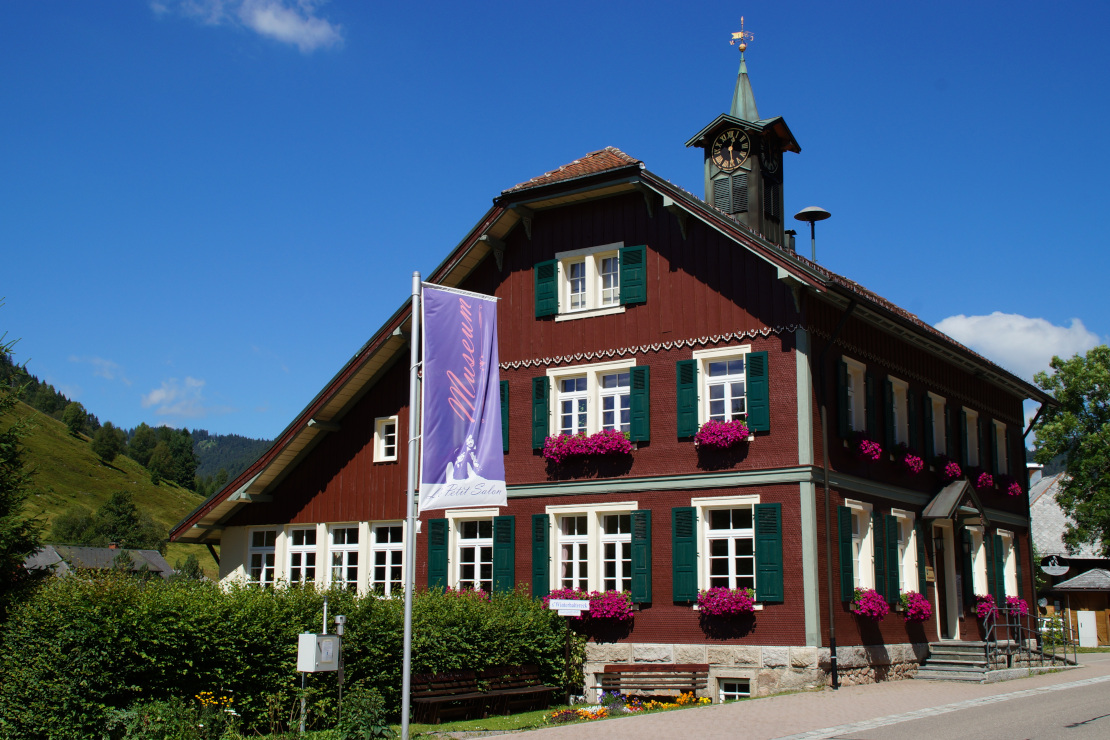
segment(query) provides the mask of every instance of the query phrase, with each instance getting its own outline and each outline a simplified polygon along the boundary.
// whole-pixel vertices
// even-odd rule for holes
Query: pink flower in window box
[[[854,597],[850,607],[851,611],[858,615],[867,617],[877,622],[883,620],[890,610],[889,606],[883,596],[873,589],[861,589],[857,588],[854,592]]]
[[[723,587],[714,587],[707,590],[699,591],[697,603],[700,611],[704,614],[719,616],[749,614],[754,613],[755,601],[753,592],[748,588],[736,589],[730,589]]]
[[[1029,611],[1028,603],[1022,598],[1015,596],[1007,596],[1005,600],[1008,608],[1022,616],[1028,615]]]
[[[933,611],[931,604],[923,594],[913,591],[909,591],[901,594],[900,601],[903,608],[903,614],[906,621],[917,621],[924,622],[932,617]]]
[[[718,449],[726,449],[734,445],[748,441],[751,433],[745,422],[741,420],[736,420],[724,422],[710,419],[703,424],[694,437],[695,446],[699,448]]]
[[[579,457],[621,454],[630,454],[633,446],[625,433],[615,430],[605,430],[589,436],[582,434],[575,435],[561,434],[546,438],[542,454],[544,458],[558,464],[571,457]]]

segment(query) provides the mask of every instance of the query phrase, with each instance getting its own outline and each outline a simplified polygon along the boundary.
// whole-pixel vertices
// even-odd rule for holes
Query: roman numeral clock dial
[[[731,171],[736,169],[747,160],[750,150],[750,140],[745,132],[737,128],[724,130],[714,141],[711,152],[712,160],[721,171]]]

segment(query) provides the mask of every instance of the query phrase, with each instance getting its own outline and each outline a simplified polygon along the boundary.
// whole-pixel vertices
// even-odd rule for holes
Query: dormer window
[[[556,253],[555,259],[539,263],[535,267],[536,318],[555,316],[557,321],[569,320],[623,312],[626,305],[646,302],[645,264],[646,258],[646,246],[625,247],[623,241],[599,246]]]

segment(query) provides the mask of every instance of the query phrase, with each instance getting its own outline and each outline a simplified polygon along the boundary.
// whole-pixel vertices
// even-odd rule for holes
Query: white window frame
[[[375,418],[374,445],[374,462],[386,462],[398,460],[399,440],[399,428],[398,415]],[[393,425],[393,437],[392,454],[388,448],[388,435],[385,429],[389,424]]]
[[[968,467],[978,467],[981,463],[981,452],[979,448],[978,420],[979,414],[975,411],[963,406],[964,413],[966,417],[966,423],[964,431],[968,452],[967,461]]]
[[[589,576],[591,557],[591,551],[589,539],[589,516],[582,513],[568,513],[555,517],[558,557],[556,561],[558,572],[558,580],[559,588],[569,588],[590,591]],[[566,525],[574,521],[575,533],[566,533]],[[565,548],[569,548],[570,558],[566,557]],[[568,574],[567,568],[568,563],[571,567]],[[580,527],[583,531],[578,531]]]
[[[945,415],[946,399],[932,392],[928,392],[928,397],[932,407],[932,420],[933,428],[927,432],[933,435],[933,447],[934,455],[945,455],[947,451],[947,443],[945,423]]]
[[[307,525],[290,525],[286,527],[286,553],[284,558],[285,568],[284,578],[291,585],[296,586],[312,584],[314,586],[322,581],[320,571],[322,559],[319,527],[315,524]],[[311,534],[312,544],[295,545],[297,533],[304,533],[306,541]],[[309,568],[313,569],[311,581],[307,577],[294,579],[294,573],[302,574]],[[294,566],[293,562],[296,555],[301,555],[301,565]],[[313,564],[307,564],[310,558]]]
[[[854,572],[854,587],[862,589],[876,589],[874,559],[873,509],[871,504],[854,500],[845,500],[844,505],[852,510],[853,525],[858,515],[861,526],[858,530],[853,526]]]
[[[752,541],[753,545],[753,593],[757,584],[758,575],[754,557],[754,531],[755,521],[754,506],[760,503],[760,496],[756,494],[738,495],[739,496],[691,498],[691,506],[695,508],[697,515],[697,530],[698,558],[697,577],[699,590],[709,589],[710,579],[710,546],[709,511],[715,509],[728,509],[751,508],[753,517]],[[762,606],[757,604],[756,608],[761,610]]]
[[[718,677],[718,703],[725,703],[730,701],[734,701],[750,697],[751,678],[727,677]],[[737,690],[733,691],[726,691],[725,684],[733,684],[737,686]]]
[[[847,356],[842,356],[842,361],[846,364],[847,374],[847,393],[849,401],[849,423],[852,431],[864,431],[866,427],[866,402],[865,381],[866,365]]]
[[[1007,439],[1006,435],[1007,425],[1003,422],[997,420],[993,420],[995,437],[997,441],[997,457],[995,461],[996,471],[1000,474],[1010,474]]]
[[[553,534],[550,540],[549,554],[553,567],[549,569],[549,588],[554,589],[562,588],[562,570],[559,520],[564,516],[587,516],[587,534],[585,540],[590,556],[588,562],[588,591],[604,591],[604,564],[601,556],[603,543],[607,540],[603,530],[603,517],[612,514],[630,514],[639,509],[638,501],[623,501],[610,503],[584,505],[578,504],[546,506],[545,511],[548,517],[549,529]]]
[[[278,558],[278,541],[280,537],[280,529],[273,527],[249,528],[247,534],[247,547],[246,574],[250,583],[265,587],[273,587],[280,577],[281,571]],[[275,537],[272,545],[254,546],[255,533],[269,533]],[[256,580],[253,574],[255,567],[253,561],[256,554],[261,556],[260,566],[261,570],[260,577]],[[270,555],[268,566],[266,555]],[[264,577],[269,570],[269,578]]]
[[[698,423],[699,427],[710,419],[710,389],[709,363],[717,361],[725,361],[735,359],[743,359],[745,364],[745,394],[745,411],[742,419],[747,419],[750,410],[748,404],[748,392],[746,374],[748,356],[751,352],[751,344],[746,344],[703,350],[697,350],[692,353],[692,358],[697,362],[698,382]],[[730,410],[726,409],[726,417],[731,415]]]
[[[361,577],[363,560],[362,552],[363,528],[359,523],[350,522],[346,523],[327,524],[327,537],[326,582],[329,587],[336,586],[343,588],[349,588],[353,586],[356,593],[362,592],[362,581]],[[341,530],[345,531],[354,530],[358,541],[352,545],[349,541],[339,546],[335,544],[335,534]],[[349,559],[349,554],[354,554],[356,574],[353,584],[347,577],[336,580],[335,575],[336,567],[341,568],[342,572],[349,573],[350,564]],[[342,554],[342,563],[337,566],[334,561],[337,554]]]
[[[374,592],[379,581],[376,576],[378,567],[377,560],[379,554],[385,554],[385,579],[382,583],[382,591],[378,593],[385,597],[396,596],[403,592],[404,584],[406,526],[404,521],[375,521],[370,524],[369,531],[369,556],[367,562],[367,590]],[[401,542],[379,543],[377,535],[379,529],[386,528],[392,529],[397,527],[401,528]],[[398,594],[393,592],[394,581],[390,576],[390,569],[398,566],[394,561],[399,560],[401,569],[400,580],[398,586]]]
[[[980,526],[967,526],[967,530],[970,534],[970,553],[972,565],[972,592],[977,595],[989,593],[988,578],[988,570],[989,564],[985,544],[984,529]]]
[[[892,509],[890,514],[895,517],[901,527],[903,534],[898,543],[899,553],[899,579],[901,592],[916,591],[919,584],[917,554],[917,535],[915,527],[915,514],[909,511]]]
[[[491,536],[489,540],[491,551],[491,585],[492,583],[492,547],[493,537],[492,532],[493,518],[499,515],[499,510],[495,507],[484,508],[462,509],[447,510],[444,517],[448,519],[448,585],[459,589],[460,579],[460,564],[462,541],[460,535],[460,526],[465,521],[475,521],[488,520],[491,525]],[[476,580],[481,581],[479,572]]]
[[[586,248],[555,253],[558,269],[557,281],[559,310],[555,320],[562,321],[605,315],[623,313],[626,308],[620,302],[620,269],[619,262],[620,250],[625,246],[623,241]],[[585,305],[580,308],[570,309],[570,264],[581,262],[585,269]],[[601,274],[602,261],[608,258],[617,258],[617,289],[615,302],[607,305],[602,303],[603,297],[602,272]]]
[[[892,387],[892,402],[894,418],[895,444],[908,444],[909,439],[908,410],[908,384],[900,379],[888,377]]]
[[[598,551],[598,558],[600,562],[600,590],[631,591],[632,569],[631,555],[632,539],[632,533],[631,512],[603,512],[598,515],[598,520],[600,544]],[[618,517],[619,525],[619,517],[629,517],[629,532],[606,533],[604,525],[606,517]],[[607,545],[614,545],[614,554],[615,572],[613,578],[609,579],[605,572],[605,564],[611,561],[606,557],[605,549]],[[623,548],[626,544],[628,548],[627,571],[625,569],[625,559],[623,555]],[[628,589],[623,588],[624,581],[628,581]],[[613,581],[613,588],[609,589],[609,580]]]
[[[563,397],[560,381],[574,377],[586,376],[587,382],[586,398],[587,402],[587,415],[586,434],[594,434],[601,430],[602,417],[601,404],[601,379],[603,375],[628,372],[637,365],[635,360],[624,360],[620,361],[554,368],[549,368],[546,373],[549,380],[552,398],[549,416],[549,436],[559,435],[561,431],[561,404]],[[631,396],[631,382],[628,392]]]
[[[997,531],[1002,541],[1002,554],[1004,577],[1004,590],[1006,596],[1020,596],[1018,592],[1016,563],[1017,551],[1014,545],[1015,541],[1014,532],[1001,529]]]

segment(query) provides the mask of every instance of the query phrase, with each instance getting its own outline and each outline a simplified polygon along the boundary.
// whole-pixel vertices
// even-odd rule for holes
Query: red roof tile
[[[607,147],[604,149],[589,153],[581,158],[523,183],[518,184],[501,192],[505,194],[526,189],[577,178],[633,165],[643,166],[642,162],[613,147]]]

